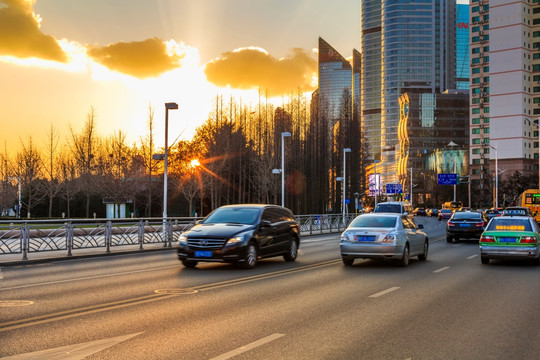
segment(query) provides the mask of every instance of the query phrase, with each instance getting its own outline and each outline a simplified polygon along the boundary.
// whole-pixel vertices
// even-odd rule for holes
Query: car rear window
[[[203,222],[205,224],[228,223],[239,224],[254,224],[258,219],[260,209],[256,208],[219,208],[209,215]]]
[[[351,222],[350,227],[369,228],[392,228],[396,226],[397,217],[391,216],[359,216]]]
[[[401,205],[397,204],[380,204],[376,206],[375,212],[381,212],[396,213],[401,214]]]
[[[520,219],[504,218],[498,217],[492,219],[487,228],[486,231],[532,231],[532,228],[530,222],[524,219]]]
[[[458,220],[482,220],[481,215],[480,213],[472,212],[458,212],[453,214],[453,219]]]

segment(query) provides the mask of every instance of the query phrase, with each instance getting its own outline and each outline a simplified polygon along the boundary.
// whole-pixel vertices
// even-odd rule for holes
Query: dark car
[[[415,216],[426,216],[427,214],[427,212],[425,208],[421,207],[416,207],[418,208],[415,208],[413,213],[414,213]]]
[[[427,216],[432,217],[437,217],[438,215],[439,210],[436,208],[430,208],[427,212]]]
[[[242,264],[246,268],[255,268],[259,258],[283,256],[286,261],[294,261],[297,256],[300,243],[300,230],[292,212],[289,209],[276,205],[243,204],[223,206],[215,210],[189,230],[181,234],[178,243],[178,257],[185,267],[193,268],[200,262],[229,262]]]
[[[446,236],[447,242],[459,241],[461,239],[480,239],[481,236],[487,223],[486,219],[482,213],[473,211],[468,211],[460,212],[462,211],[454,213],[447,223],[446,232]]]
[[[486,218],[488,221],[495,217],[501,216],[501,214],[498,210],[492,209],[487,209],[489,210],[485,210],[484,214]]]
[[[450,219],[453,213],[452,210],[448,209],[441,209],[438,213],[438,215],[437,216],[439,221],[440,221],[444,219]]]

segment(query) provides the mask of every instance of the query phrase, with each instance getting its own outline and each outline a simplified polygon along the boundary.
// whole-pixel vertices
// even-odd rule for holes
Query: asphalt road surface
[[[0,277],[0,357],[14,359],[343,359],[540,359],[540,283],[538,279],[540,268],[527,263],[494,261],[489,265],[480,265],[478,243],[447,244],[444,235],[445,222],[421,217],[430,240],[430,250],[426,263],[413,259],[407,268],[388,262],[357,260],[352,267],[345,267],[341,262],[339,250],[339,234],[303,237],[298,261],[288,264],[281,258],[262,260],[254,270],[245,270],[228,264],[202,263],[195,269],[185,269],[172,251],[64,261],[1,268]]]

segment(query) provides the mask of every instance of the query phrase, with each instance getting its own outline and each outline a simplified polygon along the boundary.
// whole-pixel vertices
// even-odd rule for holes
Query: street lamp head
[[[290,137],[291,135],[291,133],[289,132],[283,132],[281,133],[282,137]]]
[[[165,108],[168,110],[174,110],[178,109],[178,104],[174,102],[168,102],[170,103],[165,103]]]
[[[351,152],[351,149],[349,148],[344,148],[344,150],[342,151],[346,152],[344,153]]]
[[[272,172],[274,174],[280,174],[281,173],[281,169],[273,169]]]
[[[336,177],[336,181],[342,181],[343,179],[343,177]]]

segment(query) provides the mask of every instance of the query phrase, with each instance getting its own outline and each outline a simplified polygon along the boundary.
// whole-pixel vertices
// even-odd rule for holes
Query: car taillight
[[[525,236],[521,238],[520,243],[537,243],[537,239],[533,236]]]
[[[480,242],[495,242],[495,238],[492,236],[486,235],[482,235],[480,239]]]
[[[484,223],[482,222],[478,223],[476,223],[475,226],[478,227],[483,227],[484,225]]]
[[[455,223],[448,221],[447,224],[450,228],[451,227],[455,226]]]

